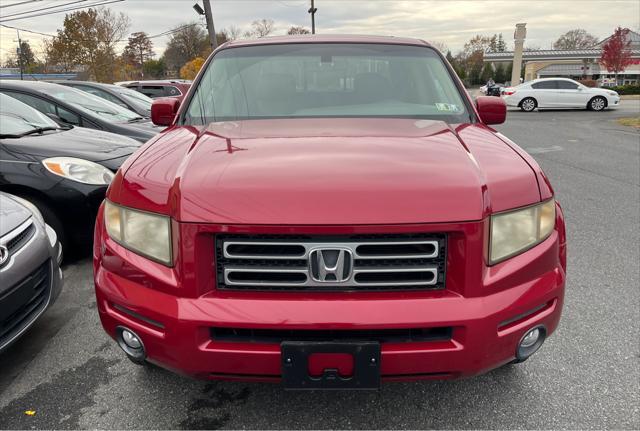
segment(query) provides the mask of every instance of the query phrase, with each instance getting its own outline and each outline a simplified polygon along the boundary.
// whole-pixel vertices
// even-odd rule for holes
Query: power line
[[[98,2],[82,6],[74,7],[60,10],[52,11],[24,16],[19,17],[15,18],[6,19],[0,19],[0,22],[7,22],[17,20],[25,19],[35,17],[50,15],[75,10],[88,8],[96,6],[100,6],[108,4],[121,2],[125,0],[109,0],[107,1],[103,0],[99,0]]]
[[[0,6],[0,10],[2,8],[6,8],[31,3],[39,1],[43,1],[41,0],[28,0],[20,2]]]
[[[49,34],[31,30],[23,29],[25,28],[20,28],[4,24],[0,24],[0,26],[8,28],[25,32],[30,33],[36,34],[49,37],[56,37],[56,35]]]
[[[20,15],[28,14],[41,11],[59,8],[60,7],[64,7],[73,4],[82,3],[80,2],[85,2],[88,0],[76,0],[68,3],[58,4],[57,4],[53,6],[50,6],[42,8],[30,10],[26,11],[3,16],[2,19]]]

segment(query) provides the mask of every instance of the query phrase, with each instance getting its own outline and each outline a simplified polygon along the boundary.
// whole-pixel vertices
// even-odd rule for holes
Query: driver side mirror
[[[507,110],[505,101],[501,97],[487,96],[480,96],[476,98],[476,107],[481,120],[485,125],[498,124],[502,124],[506,119],[506,114]]]
[[[151,108],[151,119],[154,124],[160,126],[170,126],[174,121],[180,105],[180,100],[173,98],[160,98],[153,101]]]

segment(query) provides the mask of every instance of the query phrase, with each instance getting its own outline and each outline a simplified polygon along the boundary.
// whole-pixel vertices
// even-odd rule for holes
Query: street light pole
[[[315,34],[315,13],[317,12],[317,8],[314,7],[314,0],[311,0],[311,6],[307,12],[311,14],[312,30],[312,34]]]
[[[215,50],[217,47],[217,40],[214,25],[212,12],[210,0],[203,0],[204,9],[207,26],[208,31],[212,50]]]
[[[16,51],[18,58],[20,70],[20,79],[23,80],[23,69],[22,52],[22,48],[21,41],[18,28],[17,30],[16,28],[18,40],[18,47]]]

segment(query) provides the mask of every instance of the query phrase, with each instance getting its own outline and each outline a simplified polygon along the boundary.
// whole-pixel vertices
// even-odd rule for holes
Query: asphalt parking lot
[[[624,100],[619,110],[600,113],[581,111],[510,112],[506,123],[496,128],[527,150],[538,160],[550,178],[566,214],[569,241],[568,278],[565,309],[560,329],[529,362],[504,368],[473,379],[459,381],[386,384],[379,392],[285,392],[277,385],[193,381],[156,368],[141,368],[130,363],[102,330],[98,320],[92,288],[92,271],[89,259],[65,266],[66,288],[54,307],[12,348],[0,356],[0,428],[310,428],[314,429],[435,428],[567,428],[590,429],[615,428],[640,429],[640,130],[616,125],[615,118],[640,115],[640,100]],[[25,415],[26,410],[36,411],[34,416]]]

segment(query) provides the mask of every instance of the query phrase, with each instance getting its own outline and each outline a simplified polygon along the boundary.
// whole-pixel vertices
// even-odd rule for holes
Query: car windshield
[[[5,94],[0,93],[0,131],[1,135],[20,135],[41,129],[55,129],[60,127],[55,122],[43,114],[27,105]]]
[[[211,122],[269,118],[353,117],[392,117],[437,119],[452,123],[470,121],[470,115],[449,71],[438,54],[431,48],[418,46],[386,44],[318,44],[314,43],[249,46],[227,49],[218,52],[203,75],[184,115],[184,124],[206,124]]]
[[[97,115],[107,121],[117,123],[135,120],[140,118],[139,115],[131,111],[116,104],[86,92],[60,85],[52,85],[42,89],[43,92],[61,101],[63,101],[86,113]]]
[[[150,111],[153,100],[147,96],[137,91],[122,87],[120,87],[114,90],[130,104],[139,108]]]

